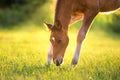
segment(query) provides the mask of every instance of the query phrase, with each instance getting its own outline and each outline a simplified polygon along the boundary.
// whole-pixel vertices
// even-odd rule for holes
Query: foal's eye
[[[62,41],[63,40],[58,40],[57,43],[61,43]]]

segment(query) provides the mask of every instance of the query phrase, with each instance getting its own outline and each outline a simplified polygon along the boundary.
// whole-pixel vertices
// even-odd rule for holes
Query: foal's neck
[[[58,22],[56,21],[60,21],[61,25],[62,25],[62,29],[67,30],[68,30],[68,26],[70,22],[71,17],[72,5],[71,7],[72,3],[73,0],[68,0],[70,1],[66,0],[57,0],[56,9],[55,10],[55,14],[54,25]]]

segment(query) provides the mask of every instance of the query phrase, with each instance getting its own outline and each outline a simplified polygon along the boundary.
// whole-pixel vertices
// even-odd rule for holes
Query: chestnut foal
[[[53,62],[57,65],[55,66],[60,66],[62,64],[65,51],[69,41],[68,34],[68,28],[69,24],[70,24],[82,18],[83,18],[82,24],[80,30],[78,31],[77,40],[77,44],[75,53],[71,63],[72,65],[76,65],[78,62],[79,57],[82,44],[82,43],[85,38],[86,34],[88,31],[92,22],[97,14],[100,12],[106,12],[115,10],[120,8],[120,0],[57,0],[56,8],[55,13],[54,23],[53,25],[49,24],[46,24],[48,28],[51,32],[50,39],[51,44],[50,47],[48,54],[48,63],[49,65],[51,61],[53,58]]]

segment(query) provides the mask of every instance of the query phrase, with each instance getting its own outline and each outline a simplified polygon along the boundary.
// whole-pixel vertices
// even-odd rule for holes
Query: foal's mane
[[[55,15],[54,25],[56,21],[59,21],[57,20],[59,16],[58,17],[61,6],[61,4],[62,0],[57,0],[56,4]]]

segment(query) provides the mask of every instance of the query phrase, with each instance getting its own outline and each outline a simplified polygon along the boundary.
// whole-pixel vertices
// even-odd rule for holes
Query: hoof
[[[71,65],[75,65],[73,66],[77,65],[78,61],[73,59],[71,63]]]
[[[47,61],[46,64],[46,65],[50,65],[51,63],[51,61]]]

